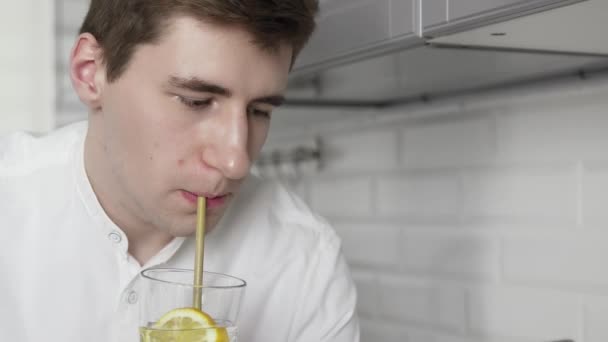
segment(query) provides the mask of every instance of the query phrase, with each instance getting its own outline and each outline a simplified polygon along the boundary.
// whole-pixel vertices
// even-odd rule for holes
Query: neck
[[[129,242],[128,253],[142,265],[146,264],[149,260],[164,248],[174,237],[155,228],[151,223],[146,221],[141,215],[137,215],[137,205],[127,198],[125,188],[112,170],[110,161],[105,156],[103,142],[99,139],[89,130],[85,139],[84,160],[86,173],[92,188],[101,206],[111,221],[125,233]]]
[[[129,241],[129,246],[128,250],[129,254],[143,266],[151,259],[156,255],[168,244],[173,240],[173,237],[167,236],[150,236],[144,235],[137,238],[131,237],[127,234]]]

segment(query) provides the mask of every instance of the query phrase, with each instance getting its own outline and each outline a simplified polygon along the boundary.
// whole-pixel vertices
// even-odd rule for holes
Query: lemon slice
[[[202,311],[194,308],[178,308],[170,311],[161,317],[153,326],[153,328],[160,329],[168,329],[172,330],[179,329],[195,329],[209,327],[213,327],[217,324],[209,315]]]
[[[152,330],[145,340],[157,342],[229,342],[229,338],[225,327],[216,327],[216,322],[209,315],[202,311],[194,308],[179,308],[168,312],[164,315],[152,326]]]

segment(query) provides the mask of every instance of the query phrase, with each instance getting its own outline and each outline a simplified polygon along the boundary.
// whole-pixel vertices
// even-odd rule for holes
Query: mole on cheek
[[[183,159],[179,159],[178,162],[178,166],[182,167],[184,165],[184,161]]]

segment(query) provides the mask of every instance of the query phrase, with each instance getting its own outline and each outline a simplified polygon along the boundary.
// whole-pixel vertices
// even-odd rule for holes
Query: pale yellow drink
[[[163,316],[156,322],[140,328],[140,342],[236,342],[236,327],[230,325],[229,322],[216,322],[210,316],[204,312],[195,308],[181,308],[172,310]]]
[[[140,341],[143,342],[206,342],[236,342],[236,327],[220,327],[185,330],[162,330],[145,327],[141,327],[140,330]]]

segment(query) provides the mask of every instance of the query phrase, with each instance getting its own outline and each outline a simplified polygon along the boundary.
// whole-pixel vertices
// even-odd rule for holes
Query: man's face
[[[261,149],[266,138],[270,122],[269,114],[279,102],[286,86],[291,58],[291,48],[286,45],[275,51],[266,51],[253,44],[251,35],[239,27],[211,24],[184,17],[176,18],[158,44],[138,46],[124,73],[112,83],[104,83],[100,99],[100,110],[91,116],[89,132],[98,148],[92,150],[101,155],[91,157],[105,162],[103,181],[97,187],[110,198],[117,222],[137,222],[174,236],[185,236],[195,231],[197,195],[207,197],[207,229],[213,229],[234,197]]]

